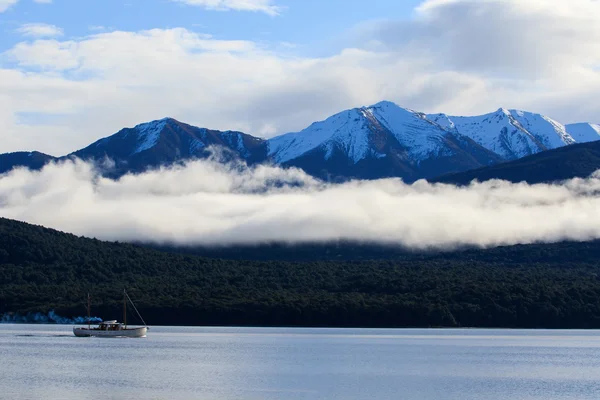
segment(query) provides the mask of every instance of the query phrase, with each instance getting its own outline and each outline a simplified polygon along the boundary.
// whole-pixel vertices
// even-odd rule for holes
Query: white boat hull
[[[136,328],[131,328],[116,330],[102,330],[98,329],[78,328],[73,328],[73,332],[75,336],[80,337],[100,337],[117,338],[122,337],[137,338],[146,337],[147,331],[147,327],[138,327]]]

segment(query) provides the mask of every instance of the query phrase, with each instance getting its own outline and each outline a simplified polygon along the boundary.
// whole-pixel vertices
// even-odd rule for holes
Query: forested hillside
[[[0,314],[55,311],[64,316],[84,315],[86,293],[91,292],[93,313],[106,319],[121,318],[121,291],[126,288],[149,324],[404,327],[451,326],[579,328],[600,328],[600,272],[598,243],[565,243],[554,245],[515,246],[490,250],[473,250],[454,253],[424,254],[369,261],[230,261],[162,252],[129,244],[109,243],[84,238],[10,220],[0,219]]]
[[[432,250],[424,251],[412,250],[405,247],[364,242],[360,243],[348,241],[333,241],[320,243],[289,244],[279,243],[211,247],[140,244],[141,246],[166,252],[212,258],[222,258],[232,260],[279,261],[307,262],[322,261],[361,261],[382,260],[415,262],[436,259],[463,261],[475,260],[498,263],[529,262],[546,262],[570,264],[600,259],[600,241],[578,242],[570,242],[566,241],[549,245],[543,244],[504,246],[483,250],[473,247],[465,246],[459,250]]]
[[[431,181],[451,184],[466,185],[475,179],[481,182],[493,179],[499,179],[514,182],[526,182],[530,184],[548,183],[576,178],[587,178],[600,168],[600,140],[589,143],[577,144],[543,152],[516,160],[491,166],[448,175],[433,179]]]

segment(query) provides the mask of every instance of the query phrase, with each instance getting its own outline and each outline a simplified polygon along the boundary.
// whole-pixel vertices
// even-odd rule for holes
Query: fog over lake
[[[399,244],[412,248],[450,248],[460,245],[490,246],[573,240],[581,241],[600,238],[600,175],[596,174],[587,179],[574,179],[558,184],[515,184],[502,181],[475,183],[467,187],[428,183],[422,180],[408,186],[399,179],[388,179],[331,184],[316,180],[299,170],[264,165],[250,168],[243,164],[225,165],[211,159],[187,163],[183,166],[156,170],[115,180],[101,177],[91,165],[78,161],[47,165],[41,172],[18,169],[0,176],[0,216],[20,220],[90,237],[109,240],[186,244],[250,244],[274,241],[291,242],[320,242],[341,239]]]

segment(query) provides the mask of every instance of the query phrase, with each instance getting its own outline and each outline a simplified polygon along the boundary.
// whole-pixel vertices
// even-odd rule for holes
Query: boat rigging
[[[75,336],[80,337],[134,337],[132,338],[146,337],[149,328],[141,316],[135,305],[125,290],[123,290],[123,324],[113,320],[100,322],[97,327],[92,327],[90,323],[91,316],[90,297],[89,292],[88,295],[87,309],[88,311],[88,327],[74,327],[73,330]],[[145,326],[139,327],[127,327],[127,299],[130,302],[137,315]]]

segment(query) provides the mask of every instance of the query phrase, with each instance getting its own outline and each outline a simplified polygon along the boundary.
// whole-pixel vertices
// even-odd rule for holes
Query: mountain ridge
[[[188,159],[201,158],[208,156],[207,149],[211,146],[217,146],[229,150],[250,164],[264,159],[266,154],[264,140],[236,131],[220,131],[197,127],[178,121],[173,118],[162,119],[139,124],[132,128],[125,128],[113,135],[99,140],[84,148],[69,154],[67,157],[75,157],[88,161],[100,161],[107,158],[115,162],[113,172],[117,175],[128,172],[142,172],[147,169],[171,164]]]
[[[585,178],[600,169],[600,141],[585,143],[580,143],[535,154],[515,160],[490,166],[457,173],[443,175],[431,180],[433,182],[460,185],[467,185],[476,180],[480,182],[496,179],[508,181],[515,183],[524,182],[529,184],[550,183],[576,178]]]
[[[600,126],[591,123],[563,124],[543,115],[519,110],[501,108],[492,113],[469,117],[451,116],[444,114],[428,114],[401,107],[389,101],[382,101],[371,106],[359,107],[342,111],[322,121],[316,121],[302,131],[288,133],[268,139],[259,138],[238,131],[221,131],[196,127],[168,117],[139,124],[98,140],[86,147],[61,157],[55,157],[35,152],[35,157],[22,153],[0,154],[0,174],[20,165],[37,170],[48,162],[77,157],[106,166],[105,160],[109,158],[114,166],[102,169],[107,175],[117,177],[130,172],[137,173],[145,170],[209,156],[208,148],[215,146],[225,150],[225,159],[238,158],[249,164],[271,163],[285,167],[297,167],[318,178],[331,181],[400,177],[409,182],[495,165],[552,149],[600,139]]]

